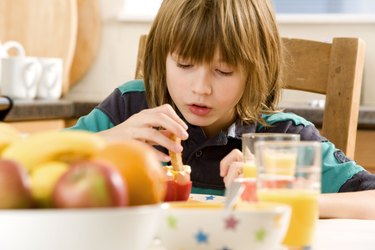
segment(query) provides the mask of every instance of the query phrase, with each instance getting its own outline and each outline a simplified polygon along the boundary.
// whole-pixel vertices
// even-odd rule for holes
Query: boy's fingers
[[[180,124],[185,130],[189,128],[188,127],[186,123],[178,116],[176,112],[171,105],[167,104],[165,104],[159,107],[166,111],[164,112],[168,115],[174,120]]]
[[[242,152],[240,150],[236,149],[234,149],[226,156],[221,160],[220,165],[220,176],[223,177],[227,175],[228,171],[228,170],[233,162],[242,162],[243,158]]]
[[[170,156],[165,154],[162,152],[156,149],[155,149],[157,157],[159,160],[159,161],[164,162],[169,162],[170,160]]]
[[[225,188],[229,187],[231,183],[232,183],[235,178],[242,176],[243,172],[243,163],[241,162],[236,162],[232,163],[229,169],[227,174],[224,178]]]

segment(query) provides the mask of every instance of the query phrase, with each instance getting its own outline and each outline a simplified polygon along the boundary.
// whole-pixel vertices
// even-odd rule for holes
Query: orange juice
[[[246,178],[256,178],[256,169],[255,162],[253,161],[248,161],[244,163],[243,168],[243,176]]]
[[[233,181],[241,183],[242,187],[243,187],[242,192],[241,194],[240,192],[239,199],[237,200],[237,204],[244,202],[245,203],[252,202],[250,203],[257,201],[256,192],[256,179],[254,178],[237,178]]]
[[[297,154],[292,153],[288,153],[272,152],[265,151],[263,156],[264,162],[263,161],[264,168],[266,173],[270,174],[285,175],[293,176],[296,168]]]
[[[254,161],[248,161],[244,163],[243,168],[243,174],[244,178],[239,179],[244,187],[242,194],[240,196],[240,200],[246,202],[253,202],[257,200],[256,195],[256,175],[257,175],[255,163]]]
[[[307,246],[311,246],[312,244],[316,222],[318,218],[318,191],[298,189],[268,189],[264,190],[258,191],[258,199],[261,201],[267,201],[284,203],[290,205],[292,209],[292,215],[288,231],[283,243],[288,246],[300,247]]]

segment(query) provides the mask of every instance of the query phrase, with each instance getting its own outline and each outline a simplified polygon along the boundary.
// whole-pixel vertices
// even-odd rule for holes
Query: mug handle
[[[33,96],[31,95],[30,90],[36,86],[36,85],[40,80],[42,73],[42,66],[38,60],[35,59],[25,65],[22,72],[23,82],[22,82],[26,90],[26,94],[28,98],[32,98]],[[32,77],[30,80],[30,75],[28,74],[32,74],[31,77]]]
[[[0,96],[0,121],[3,121],[12,108],[13,106],[13,101],[10,97],[6,96]]]
[[[25,50],[24,48],[19,42],[11,40],[4,43],[1,47],[0,56],[3,57],[9,57],[9,55],[8,51],[13,48],[16,49],[18,58],[19,57],[24,57],[25,55]]]

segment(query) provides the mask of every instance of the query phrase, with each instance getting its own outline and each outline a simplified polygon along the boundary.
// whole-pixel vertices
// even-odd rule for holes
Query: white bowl
[[[144,206],[121,208],[91,209],[51,209],[19,210],[0,210],[0,250],[6,250],[97,250],[144,250],[148,248],[155,237],[162,212],[161,205],[150,205]]]
[[[163,247],[169,250],[183,249],[190,250],[212,250],[224,249],[243,250],[274,250],[279,248],[288,228],[291,210],[289,206],[281,204],[262,203],[243,205],[236,210],[224,211],[222,203],[205,203],[196,202],[174,203],[167,203],[163,204],[164,213],[159,233],[158,235],[161,240]]]

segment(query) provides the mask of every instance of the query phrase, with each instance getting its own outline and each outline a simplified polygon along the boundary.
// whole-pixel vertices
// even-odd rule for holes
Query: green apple
[[[21,164],[15,161],[11,160],[0,159],[0,209],[8,209],[27,208],[31,208],[33,205],[31,193],[30,188],[30,183],[29,178],[25,169]]]
[[[73,164],[58,180],[55,186],[52,195],[53,205],[58,208],[78,208],[101,207],[120,207],[128,205],[128,190],[125,181],[120,174],[110,163],[97,160],[83,160]]]

